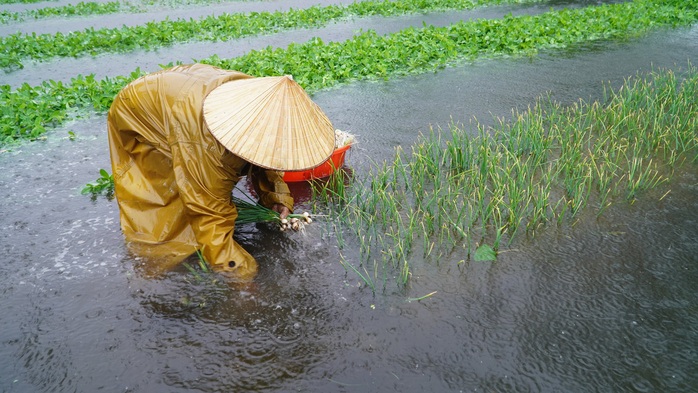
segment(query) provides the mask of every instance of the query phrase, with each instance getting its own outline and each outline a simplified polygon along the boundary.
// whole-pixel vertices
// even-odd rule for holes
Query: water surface
[[[46,141],[25,144],[0,155],[0,249],[5,260],[0,265],[0,392],[72,392],[111,391],[137,392],[290,391],[317,392],[575,392],[598,391],[631,392],[685,392],[698,390],[698,296],[694,286],[698,279],[698,173],[695,166],[684,167],[666,187],[644,194],[635,204],[617,204],[597,219],[593,210],[582,215],[577,223],[543,229],[534,236],[522,238],[495,262],[469,262],[461,251],[415,264],[408,288],[391,286],[374,296],[355,274],[344,272],[339,255],[358,263],[356,243],[339,250],[333,234],[318,220],[303,233],[281,234],[265,226],[245,225],[237,237],[260,262],[260,274],[253,284],[243,286],[196,279],[183,269],[155,279],[138,268],[140,260],[126,252],[119,229],[117,204],[102,197],[92,201],[78,191],[109,165],[104,115],[93,115],[51,132]],[[499,59],[474,62],[432,73],[388,81],[355,83],[314,95],[337,127],[359,134],[359,142],[348,157],[348,163],[359,176],[375,162],[391,157],[396,146],[410,147],[420,133],[453,121],[467,123],[475,116],[486,124],[494,116],[507,116],[513,108],[524,109],[546,92],[562,102],[601,97],[603,82],[617,85],[638,71],[698,64],[698,28],[661,32],[629,42],[596,44],[576,51],[550,52],[531,59]],[[75,75],[77,66],[50,74],[55,77]],[[436,295],[419,302],[407,301],[434,291]],[[78,136],[70,141],[69,129]]]

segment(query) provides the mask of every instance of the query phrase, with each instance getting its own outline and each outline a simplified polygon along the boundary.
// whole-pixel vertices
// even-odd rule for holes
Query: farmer
[[[334,148],[334,128],[323,112],[290,76],[256,78],[242,73],[200,64],[179,66],[144,76],[132,82],[117,95],[108,114],[108,132],[112,168],[122,230],[131,250],[158,262],[163,270],[169,269],[199,249],[215,271],[246,281],[254,277],[257,270],[256,260],[233,239],[237,210],[231,199],[233,188],[242,176],[248,176],[257,192],[261,204],[276,211],[284,218],[293,210],[293,200],[281,171],[309,169],[320,164],[330,156]]]

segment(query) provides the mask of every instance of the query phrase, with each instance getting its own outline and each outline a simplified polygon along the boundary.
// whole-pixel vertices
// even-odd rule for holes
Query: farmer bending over
[[[256,260],[233,239],[237,210],[231,199],[233,188],[243,175],[249,177],[263,205],[278,212],[283,218],[293,210],[293,201],[281,171],[307,169],[319,165],[330,156],[334,148],[334,129],[330,121],[299,85],[288,76],[255,78],[245,74],[200,64],[175,67],[141,77],[128,85],[116,96],[108,115],[108,131],[115,192],[120,210],[121,227],[129,245],[169,264],[178,263],[198,248],[214,269],[245,281],[253,278],[257,270]]]

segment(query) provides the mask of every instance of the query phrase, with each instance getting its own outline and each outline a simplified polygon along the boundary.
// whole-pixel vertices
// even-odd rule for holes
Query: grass
[[[515,112],[511,119],[489,128],[477,123],[468,128],[453,123],[448,130],[434,130],[419,137],[408,157],[398,148],[393,159],[373,166],[369,174],[331,192],[332,199],[316,201],[338,218],[335,226],[346,243],[359,242],[360,255],[357,268],[345,259],[342,264],[360,273],[361,280],[373,284],[387,276],[394,277],[399,285],[407,285],[413,261],[458,252],[473,260],[494,260],[499,251],[512,245],[518,235],[535,233],[541,226],[572,224],[583,210],[593,208],[600,214],[613,202],[633,202],[645,191],[667,183],[678,165],[696,165],[698,161],[698,70],[691,65],[679,74],[669,70],[659,70],[627,79],[618,91],[607,89],[605,102],[579,102],[569,107],[543,98],[525,112]]]

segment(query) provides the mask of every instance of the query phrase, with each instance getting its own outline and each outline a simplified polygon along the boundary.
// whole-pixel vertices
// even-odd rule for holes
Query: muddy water
[[[158,279],[145,277],[137,258],[126,253],[119,230],[116,204],[103,198],[93,201],[78,194],[81,187],[109,165],[104,117],[95,115],[54,131],[45,142],[27,144],[0,155],[0,249],[4,258],[0,271],[0,392],[85,392],[98,391],[151,392],[231,391],[378,392],[475,392],[694,391],[698,389],[698,308],[696,258],[698,251],[698,175],[694,166],[685,169],[665,188],[649,193],[632,206],[618,205],[596,220],[592,211],[572,227],[544,229],[533,238],[522,239],[495,263],[457,262],[464,258],[458,251],[440,260],[417,263],[409,288],[372,295],[354,274],[347,274],[339,263],[336,241],[317,221],[303,234],[283,234],[252,225],[241,228],[237,237],[260,261],[260,275],[252,285],[241,287],[208,280],[198,281],[183,269]],[[698,28],[659,33],[632,42],[596,45],[574,52],[548,53],[533,59],[503,59],[477,62],[431,74],[383,82],[358,83],[314,95],[336,125],[359,135],[360,141],[347,160],[359,175],[373,162],[390,156],[396,145],[410,146],[419,132],[453,121],[467,122],[473,115],[486,122],[494,115],[506,116],[513,107],[523,108],[547,91],[563,102],[600,95],[603,80],[617,85],[624,77],[659,66],[677,68],[698,61]],[[349,260],[358,260],[351,243],[342,251]],[[433,291],[437,294],[421,302],[406,301]],[[74,68],[63,71],[70,76],[80,71]],[[68,140],[69,129],[78,139]]]

